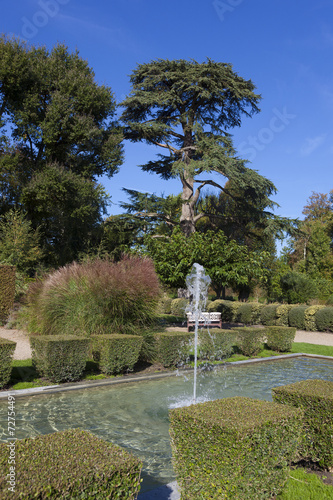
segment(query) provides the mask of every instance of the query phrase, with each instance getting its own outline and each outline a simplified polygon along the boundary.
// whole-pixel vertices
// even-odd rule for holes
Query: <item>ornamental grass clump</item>
[[[113,262],[109,260],[95,260],[82,263],[73,263],[59,269],[45,278],[32,285],[27,297],[27,305],[23,312],[23,317],[29,332],[38,335],[70,335],[89,336],[94,334],[131,333],[137,334],[139,330],[152,324],[155,318],[155,312],[160,292],[159,282],[152,262],[149,258],[133,257],[124,257],[120,262]]]
[[[302,425],[303,410],[265,401],[241,397],[232,397],[170,410],[170,434],[174,468],[181,491],[181,498],[185,500],[199,500],[206,499],[215,500],[230,499],[247,500],[270,499],[281,491],[288,478],[289,472],[288,466],[296,456]]]

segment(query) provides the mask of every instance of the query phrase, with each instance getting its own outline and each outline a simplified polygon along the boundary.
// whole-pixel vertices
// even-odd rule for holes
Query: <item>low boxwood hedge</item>
[[[279,306],[279,304],[269,304],[271,305],[264,306],[261,311],[261,317],[260,315],[261,324],[268,326],[272,326],[276,325],[277,319],[277,309]]]
[[[305,328],[305,313],[306,309],[310,306],[304,305],[299,305],[301,306],[296,306],[290,309],[289,314],[289,325],[290,327],[294,327],[299,330],[304,330]]]
[[[261,304],[253,302],[240,304],[237,310],[236,318],[236,322],[245,324],[246,325],[251,325],[260,323],[260,314],[263,307]]]
[[[242,328],[234,328],[233,331],[236,332],[236,344],[242,354],[246,356],[254,356],[258,354],[262,350],[263,344],[265,337],[265,329],[261,328],[249,327],[244,327]]]
[[[268,326],[265,328],[266,336],[266,343],[268,348],[275,351],[282,352],[286,352],[291,351],[293,342],[295,338],[296,332],[296,328],[287,327],[279,326]]]
[[[31,336],[30,341],[33,364],[38,372],[43,376],[57,383],[62,382],[75,381],[80,379],[85,368],[88,357],[90,342],[89,338],[73,336],[46,335],[44,336]]]
[[[279,403],[304,409],[303,428],[303,437],[299,453],[300,458],[309,459],[314,462],[318,462],[321,467],[328,468],[333,466],[333,382],[321,380],[305,380],[288,385],[272,388],[273,400]]]
[[[323,305],[312,305],[314,306],[309,306],[305,311],[304,316],[305,330],[310,331],[316,331],[317,327],[316,325],[315,316],[316,312],[326,307]]]
[[[9,451],[8,444],[0,443],[0,496],[2,500],[19,499],[23,500],[55,498],[60,499],[91,499],[136,500],[140,487],[140,476],[142,465],[141,461],[119,447],[103,440],[86,431],[74,429],[15,441],[15,465],[13,474],[8,463]],[[9,482],[11,476],[15,487],[15,493],[7,488],[11,486]]]
[[[219,360],[230,357],[233,351],[233,347],[236,341],[236,334],[232,330],[214,329],[200,329],[198,334],[199,340],[199,357],[202,359],[215,360]]]
[[[296,455],[302,424],[302,410],[269,402],[240,397],[233,397],[170,410],[170,433],[174,467],[181,490],[181,498],[194,500],[211,499],[270,499],[281,491],[289,475],[288,465]]]
[[[283,326],[288,327],[289,325],[289,311],[295,306],[291,304],[280,304],[276,309],[275,316],[276,314],[276,325],[279,326]]]
[[[238,308],[244,303],[228,300],[220,300],[220,299],[211,302],[207,307],[207,312],[221,312],[221,317],[222,321],[227,322],[237,322],[237,314]]]
[[[0,389],[6,385],[9,381],[11,373],[11,368],[12,359],[16,346],[16,342],[9,340],[0,337]]]
[[[95,335],[91,336],[91,347],[94,361],[97,361],[100,371],[105,374],[111,374],[120,373],[127,369],[131,371],[138,360],[143,340],[141,336],[136,335],[114,334],[104,335]]]
[[[318,310],[315,314],[315,319],[316,329],[319,331],[327,332],[329,331],[333,331],[333,307],[325,307],[325,308]]]
[[[160,363],[165,367],[175,367],[185,363],[189,358],[194,342],[194,334],[186,332],[168,332],[164,333],[158,333],[154,334],[155,342],[155,347],[154,360]]]

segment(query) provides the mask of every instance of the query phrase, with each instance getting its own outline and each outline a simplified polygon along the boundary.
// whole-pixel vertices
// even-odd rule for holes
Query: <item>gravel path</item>
[[[31,353],[29,339],[27,333],[22,330],[12,329],[7,329],[3,327],[0,327],[0,337],[2,337],[13,341],[17,343],[14,355],[14,360],[22,360],[31,358]],[[302,331],[297,331],[295,339],[295,342],[301,342],[322,345],[333,346],[333,333],[314,332]],[[182,327],[171,327],[166,330],[173,331],[187,331],[187,329]]]

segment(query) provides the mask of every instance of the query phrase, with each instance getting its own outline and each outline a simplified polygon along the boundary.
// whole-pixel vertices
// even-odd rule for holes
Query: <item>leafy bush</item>
[[[303,428],[303,437],[299,453],[300,458],[309,459],[315,462],[319,462],[320,467],[328,468],[333,466],[333,442],[332,438],[333,428],[333,382],[321,380],[306,380],[288,385],[277,387],[272,390],[274,401],[290,406],[304,409]]]
[[[89,350],[90,339],[74,336],[58,336],[31,336],[30,341],[33,365],[40,374],[57,383],[67,381],[75,381],[80,379],[85,368]]]
[[[277,307],[275,312],[276,318],[276,325],[279,326],[283,326],[288,327],[289,325],[289,311],[296,306],[289,304],[282,304],[278,306]]]
[[[27,328],[30,333],[42,335],[75,335],[88,336],[93,334],[114,333],[137,333],[139,329],[151,324],[156,317],[155,312],[160,290],[158,280],[152,261],[146,258],[134,257],[125,257],[120,261],[115,263],[108,260],[98,260],[90,261],[79,264],[75,262],[60,269],[32,285],[27,298],[27,306],[23,312]]]
[[[291,351],[295,336],[296,332],[296,328],[285,327],[277,326],[270,326],[265,328],[266,336],[266,343],[269,349],[280,352],[286,352]]]
[[[243,303],[230,300],[215,300],[208,305],[207,310],[209,312],[221,312],[221,317],[222,321],[227,322],[236,322],[238,308],[243,304]]]
[[[248,356],[254,356],[258,354],[262,349],[265,336],[265,329],[261,328],[245,327],[243,328],[238,328],[232,329],[236,332],[237,342],[236,340],[237,346],[243,355]]]
[[[15,266],[7,265],[0,265],[0,324],[6,320],[12,307],[13,307],[15,294],[15,279],[16,281],[15,273],[16,269]]]
[[[308,307],[309,306],[303,305],[295,307],[293,307],[289,312],[289,323],[290,327],[294,327],[299,330],[304,330],[305,328],[305,312]]]
[[[235,332],[230,330],[212,329],[200,329],[198,334],[199,340],[199,357],[202,359],[219,360],[230,357],[233,351],[233,347],[235,343]]]
[[[114,500],[136,500],[140,487],[140,476],[142,465],[141,461],[121,448],[111,443],[107,442],[88,432],[78,429],[68,430],[15,441],[15,453],[16,457],[15,472],[16,481],[15,494],[8,490],[7,475],[9,471],[8,459],[9,453],[8,444],[0,443],[0,496],[2,500],[11,500],[16,497],[23,500],[52,498],[65,499],[90,499],[103,500],[107,498]]]
[[[0,337],[0,389],[5,386],[8,382],[10,378],[12,366],[11,365],[12,361],[12,357],[14,353],[16,345],[16,342],[11,341]]]
[[[159,299],[157,307],[157,312],[160,314],[171,314],[171,304],[173,299],[165,294]]]
[[[316,330],[321,331],[333,331],[333,307],[326,307],[319,310],[315,313],[315,318]]]
[[[171,313],[172,315],[181,317],[185,318],[186,314],[185,310],[189,303],[189,300],[182,298],[177,298],[172,300],[171,305]]]
[[[240,323],[244,323],[246,325],[258,324],[260,321],[260,313],[263,306],[260,304],[251,302],[253,303],[248,303],[239,305],[236,316],[236,322]]]
[[[232,397],[170,410],[170,432],[174,466],[182,498],[194,500],[211,499],[242,499],[246,500],[269,499],[281,491],[289,475],[288,464],[296,457],[297,445],[300,440],[302,410],[269,402],[240,397]]]
[[[173,367],[184,363],[189,358],[191,350],[193,346],[194,337],[194,333],[174,332],[168,332],[166,333],[159,333],[154,335],[155,339],[155,360],[161,363],[165,367]]]
[[[315,284],[313,280],[306,275],[296,272],[289,272],[280,278],[282,292],[283,294],[283,299],[287,300],[288,304],[307,303],[310,299],[315,298],[317,293],[317,289]]]
[[[317,311],[324,308],[326,306],[320,305],[315,305],[313,306],[309,306],[305,311],[304,316],[305,330],[310,331],[316,331],[316,326],[315,315]]]
[[[277,319],[277,309],[279,306],[279,304],[272,304],[265,306],[262,308],[260,317],[262,325],[272,326],[276,325]]]
[[[101,372],[106,374],[119,373],[127,369],[132,370],[138,360],[143,338],[136,335],[112,334],[114,335],[101,335],[91,336],[91,347],[93,355],[93,359],[98,362],[99,368]]]

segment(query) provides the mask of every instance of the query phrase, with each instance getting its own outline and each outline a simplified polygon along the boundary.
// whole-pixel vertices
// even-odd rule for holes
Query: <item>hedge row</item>
[[[11,341],[0,337],[0,389],[5,386],[8,382],[10,378],[12,366],[12,359],[16,346],[16,342]]]
[[[93,498],[99,500],[110,498],[114,500],[136,500],[140,487],[141,461],[123,449],[111,443],[107,442],[88,432],[78,429],[73,429],[15,441],[15,466],[10,466],[8,462],[10,449],[8,444],[0,443],[0,497],[4,500],[11,500],[20,498],[21,500],[54,498],[65,499],[84,499]]]
[[[15,290],[16,270],[15,266],[5,265],[0,265],[0,323],[6,320],[12,307],[13,307],[15,295]]]

